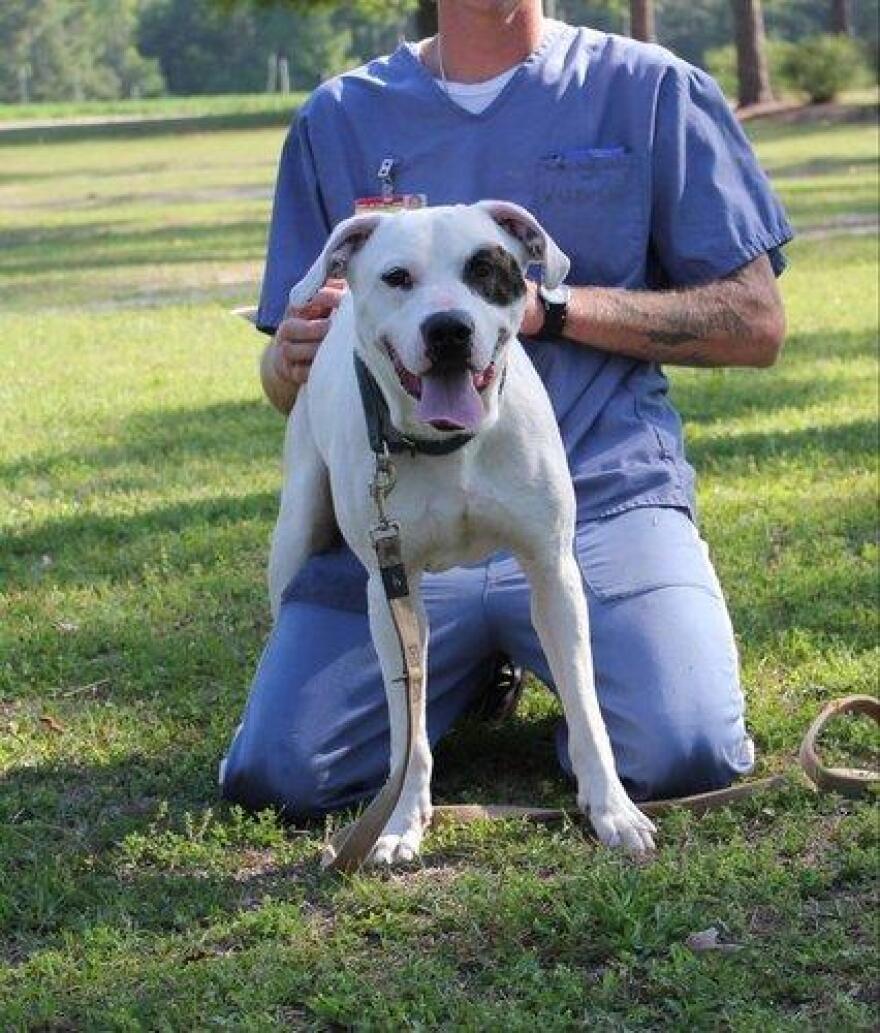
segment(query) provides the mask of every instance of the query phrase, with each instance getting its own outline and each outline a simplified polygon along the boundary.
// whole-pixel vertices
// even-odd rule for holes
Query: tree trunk
[[[656,38],[653,0],[630,0],[630,33],[632,38],[645,42],[655,42]]]
[[[740,106],[772,102],[773,98],[766,55],[764,22],[761,0],[732,0],[735,34]]]
[[[418,39],[424,39],[433,36],[437,33],[437,8],[435,0],[420,0],[416,14],[416,28]]]
[[[831,23],[830,25],[832,34],[847,35],[851,35],[852,33],[849,4],[848,0],[832,0],[831,9]]]

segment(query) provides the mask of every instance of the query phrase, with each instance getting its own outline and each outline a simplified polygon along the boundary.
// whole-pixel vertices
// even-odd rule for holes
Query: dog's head
[[[382,389],[394,423],[401,432],[438,439],[451,432],[476,432],[497,416],[499,392],[510,340],[519,330],[526,301],[525,270],[531,264],[543,265],[546,285],[557,286],[569,271],[568,259],[528,211],[510,202],[486,201],[470,206],[427,208],[390,215],[363,214],[338,224],[307,276],[290,291],[291,304],[302,305],[318,291],[328,276],[346,276],[351,290],[357,326],[356,348]]]

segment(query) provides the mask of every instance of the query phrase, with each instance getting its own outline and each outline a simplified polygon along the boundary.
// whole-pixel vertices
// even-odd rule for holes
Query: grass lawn
[[[34,121],[62,120],[118,117],[178,118],[187,116],[202,117],[260,115],[282,115],[301,102],[305,95],[298,93],[289,95],[271,94],[231,94],[187,97],[171,96],[152,98],[70,102],[37,102],[26,104],[0,104],[0,128],[5,123],[24,123]]]
[[[282,422],[261,399],[255,371],[259,340],[228,308],[252,300],[259,274],[280,130],[240,129],[0,145],[0,1029],[40,1030],[437,1028],[496,1029],[858,1030],[877,1022],[877,805],[812,794],[795,775],[785,789],[699,820],[682,813],[663,819],[657,856],[637,863],[598,847],[576,828],[536,829],[512,821],[430,834],[421,864],[395,874],[325,878],[316,864],[325,829],[283,830],[269,814],[254,819],[216,803],[215,767],[238,717],[268,627],[264,567],[278,488]],[[672,380],[700,481],[701,515],[737,626],[760,775],[787,767],[810,716],[833,694],[875,691],[877,682],[877,246],[875,236],[852,232],[877,214],[877,128],[866,123],[749,126],[803,237],[788,249],[792,265],[782,281],[791,323],[785,356],[773,371],[673,371]],[[558,707],[534,684],[517,719],[497,729],[466,725],[437,751],[436,798],[572,803],[572,791],[557,774],[551,740]],[[864,723],[841,721],[828,739],[831,755],[869,763],[878,740]],[[685,945],[688,934],[715,925],[739,951],[694,953]]]

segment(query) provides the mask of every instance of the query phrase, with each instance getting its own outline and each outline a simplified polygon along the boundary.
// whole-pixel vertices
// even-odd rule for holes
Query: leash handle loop
[[[821,762],[817,747],[817,741],[826,724],[834,717],[847,713],[856,713],[870,716],[880,725],[880,700],[867,695],[852,695],[833,700],[827,704],[811,724],[802,742],[799,753],[800,763],[809,778],[820,791],[836,791],[849,797],[856,798],[865,795],[873,788],[880,786],[880,772],[849,768],[829,767]]]

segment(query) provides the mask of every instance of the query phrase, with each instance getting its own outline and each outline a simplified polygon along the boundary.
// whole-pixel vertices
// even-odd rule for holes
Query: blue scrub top
[[[778,275],[784,264],[779,249],[793,232],[730,108],[712,78],[661,48],[550,20],[538,49],[524,62],[488,109],[473,115],[452,101],[422,64],[412,43],[320,86],[303,107],[285,142],[280,164],[258,319],[260,329],[273,333],[284,312],[288,291],[312,264],[333,226],[353,213],[355,199],[380,194],[379,167],[392,158],[394,191],[426,194],[429,204],[469,203],[488,198],[511,200],[531,210],[572,260],[568,283],[637,289],[697,285],[722,277],[767,252]],[[675,506],[694,512],[694,474],[685,458],[680,419],[667,397],[668,383],[659,366],[556,338],[525,345],[551,397],[562,434],[577,497],[579,521],[596,519],[642,505]]]

